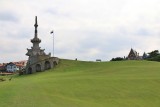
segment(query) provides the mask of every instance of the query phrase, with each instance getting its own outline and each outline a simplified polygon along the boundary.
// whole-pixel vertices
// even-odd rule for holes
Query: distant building
[[[101,59],[96,59],[96,62],[101,62]]]
[[[21,70],[25,69],[27,62],[27,60],[22,60],[24,61],[12,62],[19,68],[17,69]]]
[[[6,71],[9,72],[15,72],[19,70],[18,66],[15,65],[17,64],[15,64],[11,62],[7,64],[6,67]]]
[[[6,71],[6,64],[0,64],[0,69],[1,73],[2,71]]]
[[[24,66],[25,67],[27,63],[27,60],[21,60],[23,61],[13,62],[13,63],[17,65]]]
[[[4,63],[0,64],[0,71],[3,71],[6,72],[4,71],[9,72],[15,72],[20,70],[25,69],[25,68],[27,61],[28,60],[22,60],[24,61],[12,62],[8,63]]]
[[[128,55],[127,59],[130,60],[141,60],[142,58],[143,57],[138,55],[140,54],[134,50],[133,51],[132,47]]]
[[[38,25],[37,21],[37,17],[36,15],[35,22],[35,26],[34,24],[35,30],[34,38],[32,39],[31,40],[32,44],[33,42],[33,47],[30,48],[32,49],[26,49],[29,51],[25,54],[30,57],[28,59],[28,60],[24,74],[31,74],[33,73],[42,71],[53,68],[54,66],[58,64],[59,60],[57,57],[51,57],[51,54],[47,54],[43,51],[46,49],[42,49],[39,47],[39,43],[42,41],[38,38],[38,33],[37,29]]]

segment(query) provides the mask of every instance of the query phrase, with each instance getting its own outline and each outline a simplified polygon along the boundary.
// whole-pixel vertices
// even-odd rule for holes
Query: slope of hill
[[[59,65],[55,68],[51,70],[44,72],[37,73],[30,75],[16,76],[15,75],[11,81],[0,82],[0,107],[159,107],[160,105],[160,63],[156,62],[142,61],[132,61],[110,62],[85,62],[81,61],[61,60]]]

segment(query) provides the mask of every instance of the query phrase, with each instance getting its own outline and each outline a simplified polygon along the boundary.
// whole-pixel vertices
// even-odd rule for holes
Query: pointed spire
[[[38,30],[37,29],[38,25],[37,20],[37,15],[35,18],[35,25],[34,23],[35,31],[34,37],[31,41],[32,43],[36,43],[34,42],[39,43],[42,41],[38,38]]]
[[[35,28],[35,38],[37,38],[37,34],[38,36],[37,31],[38,24],[37,21],[37,15],[35,18],[35,26],[34,24]]]

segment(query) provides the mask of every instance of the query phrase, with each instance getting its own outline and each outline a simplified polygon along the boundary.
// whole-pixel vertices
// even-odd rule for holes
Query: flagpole
[[[53,32],[53,58],[54,56],[54,30]]]

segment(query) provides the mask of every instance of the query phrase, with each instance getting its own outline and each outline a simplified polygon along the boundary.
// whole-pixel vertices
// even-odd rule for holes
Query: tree
[[[147,53],[149,54],[149,58],[153,58],[159,55],[160,55],[160,54],[158,50],[154,50],[154,51]]]
[[[160,61],[160,54],[158,50],[154,50],[154,51],[148,53],[149,55],[146,59],[146,60],[153,61]]]
[[[124,60],[124,58],[118,57],[114,58],[112,58],[111,61],[120,61]]]

